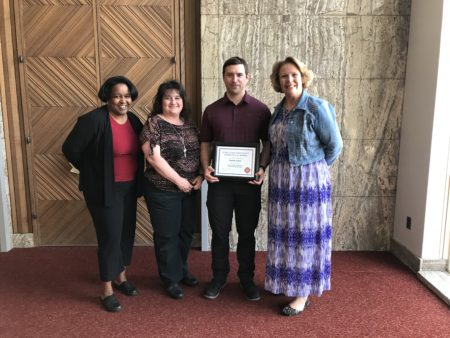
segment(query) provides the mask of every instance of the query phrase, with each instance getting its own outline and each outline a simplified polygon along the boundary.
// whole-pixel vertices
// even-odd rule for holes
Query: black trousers
[[[93,220],[96,232],[98,245],[98,261],[101,281],[111,281],[119,275],[131,262],[135,236],[137,199],[136,196],[136,185],[134,181],[131,182],[118,182],[114,183],[114,191],[113,204],[107,207],[100,205],[91,203],[86,199],[87,206]]]
[[[209,221],[212,231],[212,240],[211,244],[212,254],[212,262],[213,278],[217,281],[221,283],[225,282],[230,269],[229,264],[229,234],[231,230],[233,211],[235,212],[235,219],[238,236],[237,253],[237,258],[239,263],[238,276],[241,282],[244,283],[253,279],[255,266],[255,238],[254,233],[258,223],[261,206],[261,186],[256,185],[252,185],[246,182],[220,181],[222,182],[212,183],[208,184],[207,206],[208,210]]]
[[[164,284],[175,283],[181,281],[188,271],[187,260],[195,228],[195,218],[196,192],[188,193],[163,191],[152,187],[150,183],[146,181],[144,187],[144,192],[145,198],[150,215],[151,222],[154,231],[153,235],[154,241],[155,255],[157,262],[159,275]]]

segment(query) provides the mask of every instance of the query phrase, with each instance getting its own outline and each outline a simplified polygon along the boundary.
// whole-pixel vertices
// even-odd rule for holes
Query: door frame
[[[0,35],[2,59],[2,75],[0,78],[0,86],[2,89],[2,108],[3,126],[6,154],[6,165],[9,190],[9,210],[12,227],[12,233],[24,234],[33,232],[29,205],[30,203],[28,191],[29,187],[27,168],[23,118],[19,96],[18,81],[18,67],[17,52],[15,40],[15,12],[14,8],[17,0],[0,0]]]

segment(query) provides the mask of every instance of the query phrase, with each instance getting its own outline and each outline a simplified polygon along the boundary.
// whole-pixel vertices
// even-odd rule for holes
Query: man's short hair
[[[225,61],[223,65],[223,77],[225,74],[225,68],[231,65],[243,65],[245,70],[245,75],[249,74],[248,73],[248,65],[246,61],[242,58],[237,56],[234,56]]]

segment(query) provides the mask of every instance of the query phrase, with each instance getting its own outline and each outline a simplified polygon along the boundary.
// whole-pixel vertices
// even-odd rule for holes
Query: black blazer
[[[112,133],[107,106],[103,106],[79,117],[75,125],[62,146],[62,150],[67,159],[80,171],[79,184],[79,188],[84,194],[85,198],[88,203],[110,206],[112,202],[114,178],[114,165],[112,143]],[[138,170],[136,175],[137,191],[137,197],[142,195],[143,187],[144,157],[140,147],[137,158],[138,162]],[[138,138],[139,138],[143,125],[139,119],[135,114],[128,112],[128,118]]]

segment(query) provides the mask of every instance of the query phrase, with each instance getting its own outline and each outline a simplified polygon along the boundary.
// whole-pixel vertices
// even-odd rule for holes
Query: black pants
[[[188,270],[187,261],[189,251],[192,241],[193,234],[195,229],[195,215],[196,193],[170,192],[160,190],[153,187],[147,180],[144,186],[144,192],[147,205],[150,215],[151,222],[154,231],[153,235],[154,241],[155,254],[158,266],[158,271],[161,279],[165,284],[172,283],[178,283],[186,274]]]
[[[114,183],[114,193],[113,204],[107,207],[90,203],[86,200],[87,206],[93,220],[96,232],[98,245],[98,261],[101,281],[111,281],[119,275],[123,271],[125,267],[130,265],[134,243],[136,223],[136,213],[137,203],[135,181],[131,182],[118,182]]]
[[[209,219],[212,231],[212,240],[211,244],[212,254],[212,264],[213,276],[215,280],[221,283],[225,282],[230,269],[229,264],[229,234],[231,230],[233,211],[234,209],[237,232],[238,233],[237,256],[239,264],[238,275],[241,282],[244,283],[253,279],[255,266],[254,262],[255,256],[255,238],[254,233],[258,223],[261,206],[261,186],[251,184],[244,182],[221,181],[220,182],[208,184],[208,190],[207,203]]]

